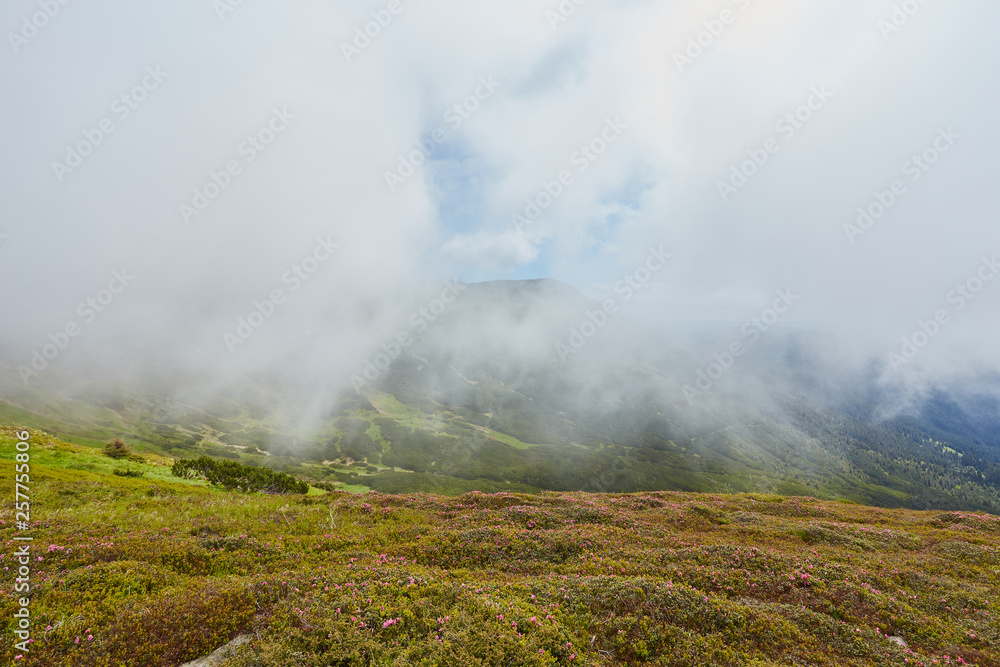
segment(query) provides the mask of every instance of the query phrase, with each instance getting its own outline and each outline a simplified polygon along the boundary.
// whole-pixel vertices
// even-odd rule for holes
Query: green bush
[[[221,486],[228,490],[236,490],[248,493],[258,491],[271,494],[299,493],[304,494],[308,492],[308,484],[300,481],[289,475],[260,467],[250,466],[233,461],[219,461],[203,456],[195,460],[177,460],[171,470],[175,476],[187,479],[204,479],[216,486]]]
[[[316,488],[328,491],[333,491],[337,488],[334,484],[327,482],[318,482],[311,485]]]
[[[116,438],[106,444],[104,454],[114,459],[120,459],[129,457],[132,453],[131,449],[119,438]]]

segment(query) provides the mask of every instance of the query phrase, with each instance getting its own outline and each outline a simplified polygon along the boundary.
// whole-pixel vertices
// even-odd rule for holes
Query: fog
[[[502,362],[570,367],[585,396],[617,392],[605,382],[614,369],[650,360],[663,372],[656,389],[677,398],[737,343],[742,350],[701,410],[724,409],[726,393],[785,387],[787,373],[774,370],[789,335],[828,394],[865,378],[886,390],[888,413],[903,410],[937,386],[970,386],[996,392],[1000,236],[996,200],[1000,50],[992,33],[1000,15],[997,4],[900,1],[804,3],[789,0],[448,3],[433,0],[349,3],[200,0],[156,5],[13,0],[0,9],[3,151],[0,232],[0,357],[7,395],[29,388],[155,383],[198,405],[240,391],[250,377],[294,406],[292,419],[311,424],[402,334],[419,339],[433,318],[443,317],[434,348],[467,366]],[[480,312],[468,321],[469,284],[541,278],[558,281],[537,308],[505,308],[474,290]],[[607,321],[577,349],[571,332],[609,301]]]

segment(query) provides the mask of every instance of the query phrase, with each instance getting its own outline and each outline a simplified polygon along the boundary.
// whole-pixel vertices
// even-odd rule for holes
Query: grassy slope
[[[665,489],[718,493],[756,492],[814,496],[825,500],[844,499],[883,506],[1000,512],[1000,493],[993,479],[960,468],[958,455],[943,463],[912,444],[913,433],[875,434],[855,424],[850,428],[806,410],[800,420],[814,439],[805,441],[799,429],[764,421],[734,422],[741,425],[700,431],[691,438],[649,443],[654,449],[616,446],[586,425],[577,424],[590,443],[532,444],[498,428],[509,428],[473,408],[450,408],[432,401],[402,402],[397,396],[372,389],[342,414],[368,423],[367,434],[381,451],[364,462],[377,470],[354,467],[345,446],[333,415],[296,443],[273,437],[286,429],[267,420],[267,410],[230,400],[218,402],[209,412],[149,394],[103,398],[91,394],[79,400],[27,390],[17,394],[16,406],[0,400],[0,420],[40,428],[80,444],[97,447],[112,437],[125,437],[136,450],[162,453],[176,458],[225,457],[276,468],[313,481],[322,481],[350,491],[423,492],[457,495],[470,491],[531,491],[535,489],[622,491]],[[409,442],[397,435],[395,447],[382,433],[383,420],[432,439],[416,460]],[[460,436],[483,443],[477,452],[463,450],[468,456],[456,457],[451,445]],[[854,438],[879,442],[878,452],[843,447]],[[382,464],[381,456],[396,454],[395,470]],[[609,467],[620,471],[608,482],[597,483]],[[256,447],[269,448],[268,455],[256,454]],[[895,438],[889,445],[875,435]],[[319,461],[335,462],[321,467]]]
[[[873,665],[968,664],[997,667],[1000,629],[997,613],[1000,573],[1000,518],[988,515],[874,509],[857,505],[753,494],[728,496],[661,492],[638,494],[468,494],[457,498],[345,494],[273,497],[230,494],[170,479],[160,461],[129,464],[146,472],[145,479],[120,478],[106,472],[122,465],[33,431],[32,445],[33,555],[35,642],[23,665],[174,665],[210,652],[241,632],[260,631],[250,650],[228,663],[233,667],[304,665],[756,665]],[[0,476],[3,495],[0,534],[12,545],[13,438],[0,429]],[[13,608],[10,577],[2,583],[0,616],[8,632]],[[15,657],[9,641],[0,646],[0,660]],[[886,639],[896,633],[911,647],[905,650]],[[10,545],[0,559],[10,565]]]
[[[530,449],[536,446],[519,440],[511,436],[480,425],[472,424],[464,420],[453,417],[446,419],[441,411],[430,415],[418,409],[400,402],[395,396],[369,388],[365,393],[366,398],[380,415],[392,419],[399,424],[414,429],[424,428],[431,424],[437,425],[439,431],[446,423],[453,423],[484,434],[490,438],[509,445],[517,449]],[[356,417],[365,419],[371,416],[364,411],[360,410],[355,413]]]
[[[83,444],[98,445],[116,436],[121,429],[114,426],[118,423],[113,420],[113,413],[95,408],[88,412],[80,408],[80,404],[67,401],[38,404],[34,412],[0,400],[0,422],[26,424],[39,428],[43,428],[50,432]]]

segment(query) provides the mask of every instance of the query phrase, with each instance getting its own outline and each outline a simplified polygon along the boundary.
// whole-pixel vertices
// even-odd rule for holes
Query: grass
[[[33,447],[31,461],[32,467],[36,466],[110,474],[115,470],[129,469],[142,472],[144,479],[151,481],[163,481],[184,484],[192,484],[196,483],[174,477],[170,471],[171,459],[155,454],[139,453],[130,458],[116,460],[102,455],[100,450],[47,436],[39,435],[33,444],[38,443]],[[13,462],[17,451],[11,446],[0,448],[0,461]]]
[[[726,495],[671,492],[626,494],[471,492],[458,497],[343,493],[273,496],[227,493],[169,478],[159,458],[131,465],[145,476],[125,479],[110,472],[125,465],[38,431],[31,431],[31,606],[34,644],[20,661],[10,641],[0,644],[0,657],[7,665],[172,667],[213,651],[242,633],[253,639],[225,667],[417,665],[462,666],[640,665],[776,667],[780,665],[850,666],[971,665],[1000,667],[1000,517],[981,513],[899,510],[760,493]],[[0,477],[5,501],[0,514],[0,537],[13,545],[13,434],[0,428]],[[15,602],[10,572],[0,585],[0,613],[9,639]],[[0,555],[0,567],[13,569],[12,546]],[[907,648],[888,639],[901,636]]]
[[[70,437],[84,444],[99,443],[93,445],[103,447],[103,442],[118,435],[122,430],[115,414],[111,411],[84,405],[78,402],[64,399],[59,401],[47,400],[35,406],[36,413],[0,400],[0,423],[10,423],[27,424],[56,435]],[[100,422],[107,422],[112,428],[96,426]]]
[[[469,427],[480,431],[486,434],[491,438],[509,445],[517,449],[524,450],[536,447],[538,445],[525,443],[513,437],[482,426],[469,425]]]
[[[20,390],[0,406],[0,421],[41,429],[75,443],[98,448],[114,436],[128,439],[134,449],[190,459],[203,454],[288,469],[304,478],[330,482],[334,479],[383,491],[459,494],[473,489],[493,492],[491,485],[468,482],[484,477],[525,487],[558,490],[586,489],[625,492],[668,489],[714,493],[773,492],[832,500],[842,498],[889,507],[939,508],[1000,513],[1000,493],[996,484],[995,451],[965,440],[921,439],[902,426],[874,431],[853,419],[832,421],[821,415],[803,412],[799,430],[760,420],[706,430],[678,423],[667,441],[651,440],[639,448],[630,431],[616,427],[605,433],[578,414],[561,426],[563,435],[553,435],[554,444],[530,444],[550,438],[530,427],[530,422],[544,423],[547,419],[513,404],[500,420],[483,405],[459,407],[401,393],[410,404],[389,393],[365,390],[377,410],[347,400],[344,413],[333,414],[286,447],[288,427],[261,405],[281,413],[279,396],[245,396],[246,404],[223,399],[205,410],[146,392],[103,396],[91,393],[81,400],[33,389]],[[453,479],[451,485],[414,476],[381,479],[343,478],[345,466],[317,467],[318,461],[349,461],[358,451],[343,442],[337,420],[344,416],[362,420],[376,449],[361,456],[378,467],[386,460],[409,472],[430,472]],[[453,446],[459,438],[478,443],[487,438],[489,446],[464,449],[458,457]],[[597,471],[611,468],[628,471],[596,485]],[[964,459],[946,452],[947,442],[966,451]],[[400,429],[414,429],[411,443]],[[268,450],[267,456],[256,453],[257,444]]]
[[[342,484],[341,488],[345,491],[349,493],[365,493],[371,490],[368,486],[357,484]]]
[[[372,389],[367,389],[363,394],[381,416],[387,417],[395,420],[402,424],[411,428],[421,428],[425,422],[428,416],[418,409],[400,402],[395,396]],[[362,411],[362,418],[365,418]]]
[[[381,416],[395,420],[398,424],[414,429],[425,429],[429,423],[436,425],[435,431],[439,432],[450,423],[458,424],[465,428],[475,430],[483,433],[489,437],[521,450],[531,449],[536,446],[484,426],[479,426],[457,418],[446,419],[443,413],[429,415],[414,407],[400,402],[395,396],[372,389],[365,390],[365,396]],[[377,442],[382,442],[377,426],[373,425],[367,433]],[[363,411],[359,411],[357,416],[364,419],[367,415]]]

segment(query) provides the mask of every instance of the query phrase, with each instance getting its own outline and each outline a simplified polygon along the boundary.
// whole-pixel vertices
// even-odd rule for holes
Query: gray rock
[[[901,636],[887,636],[888,640],[897,644],[904,648],[908,647],[906,643]]]
[[[224,646],[218,649],[209,655],[186,663],[179,667],[215,667],[221,664],[222,660],[230,656],[239,647],[250,641],[250,635],[240,635]]]

